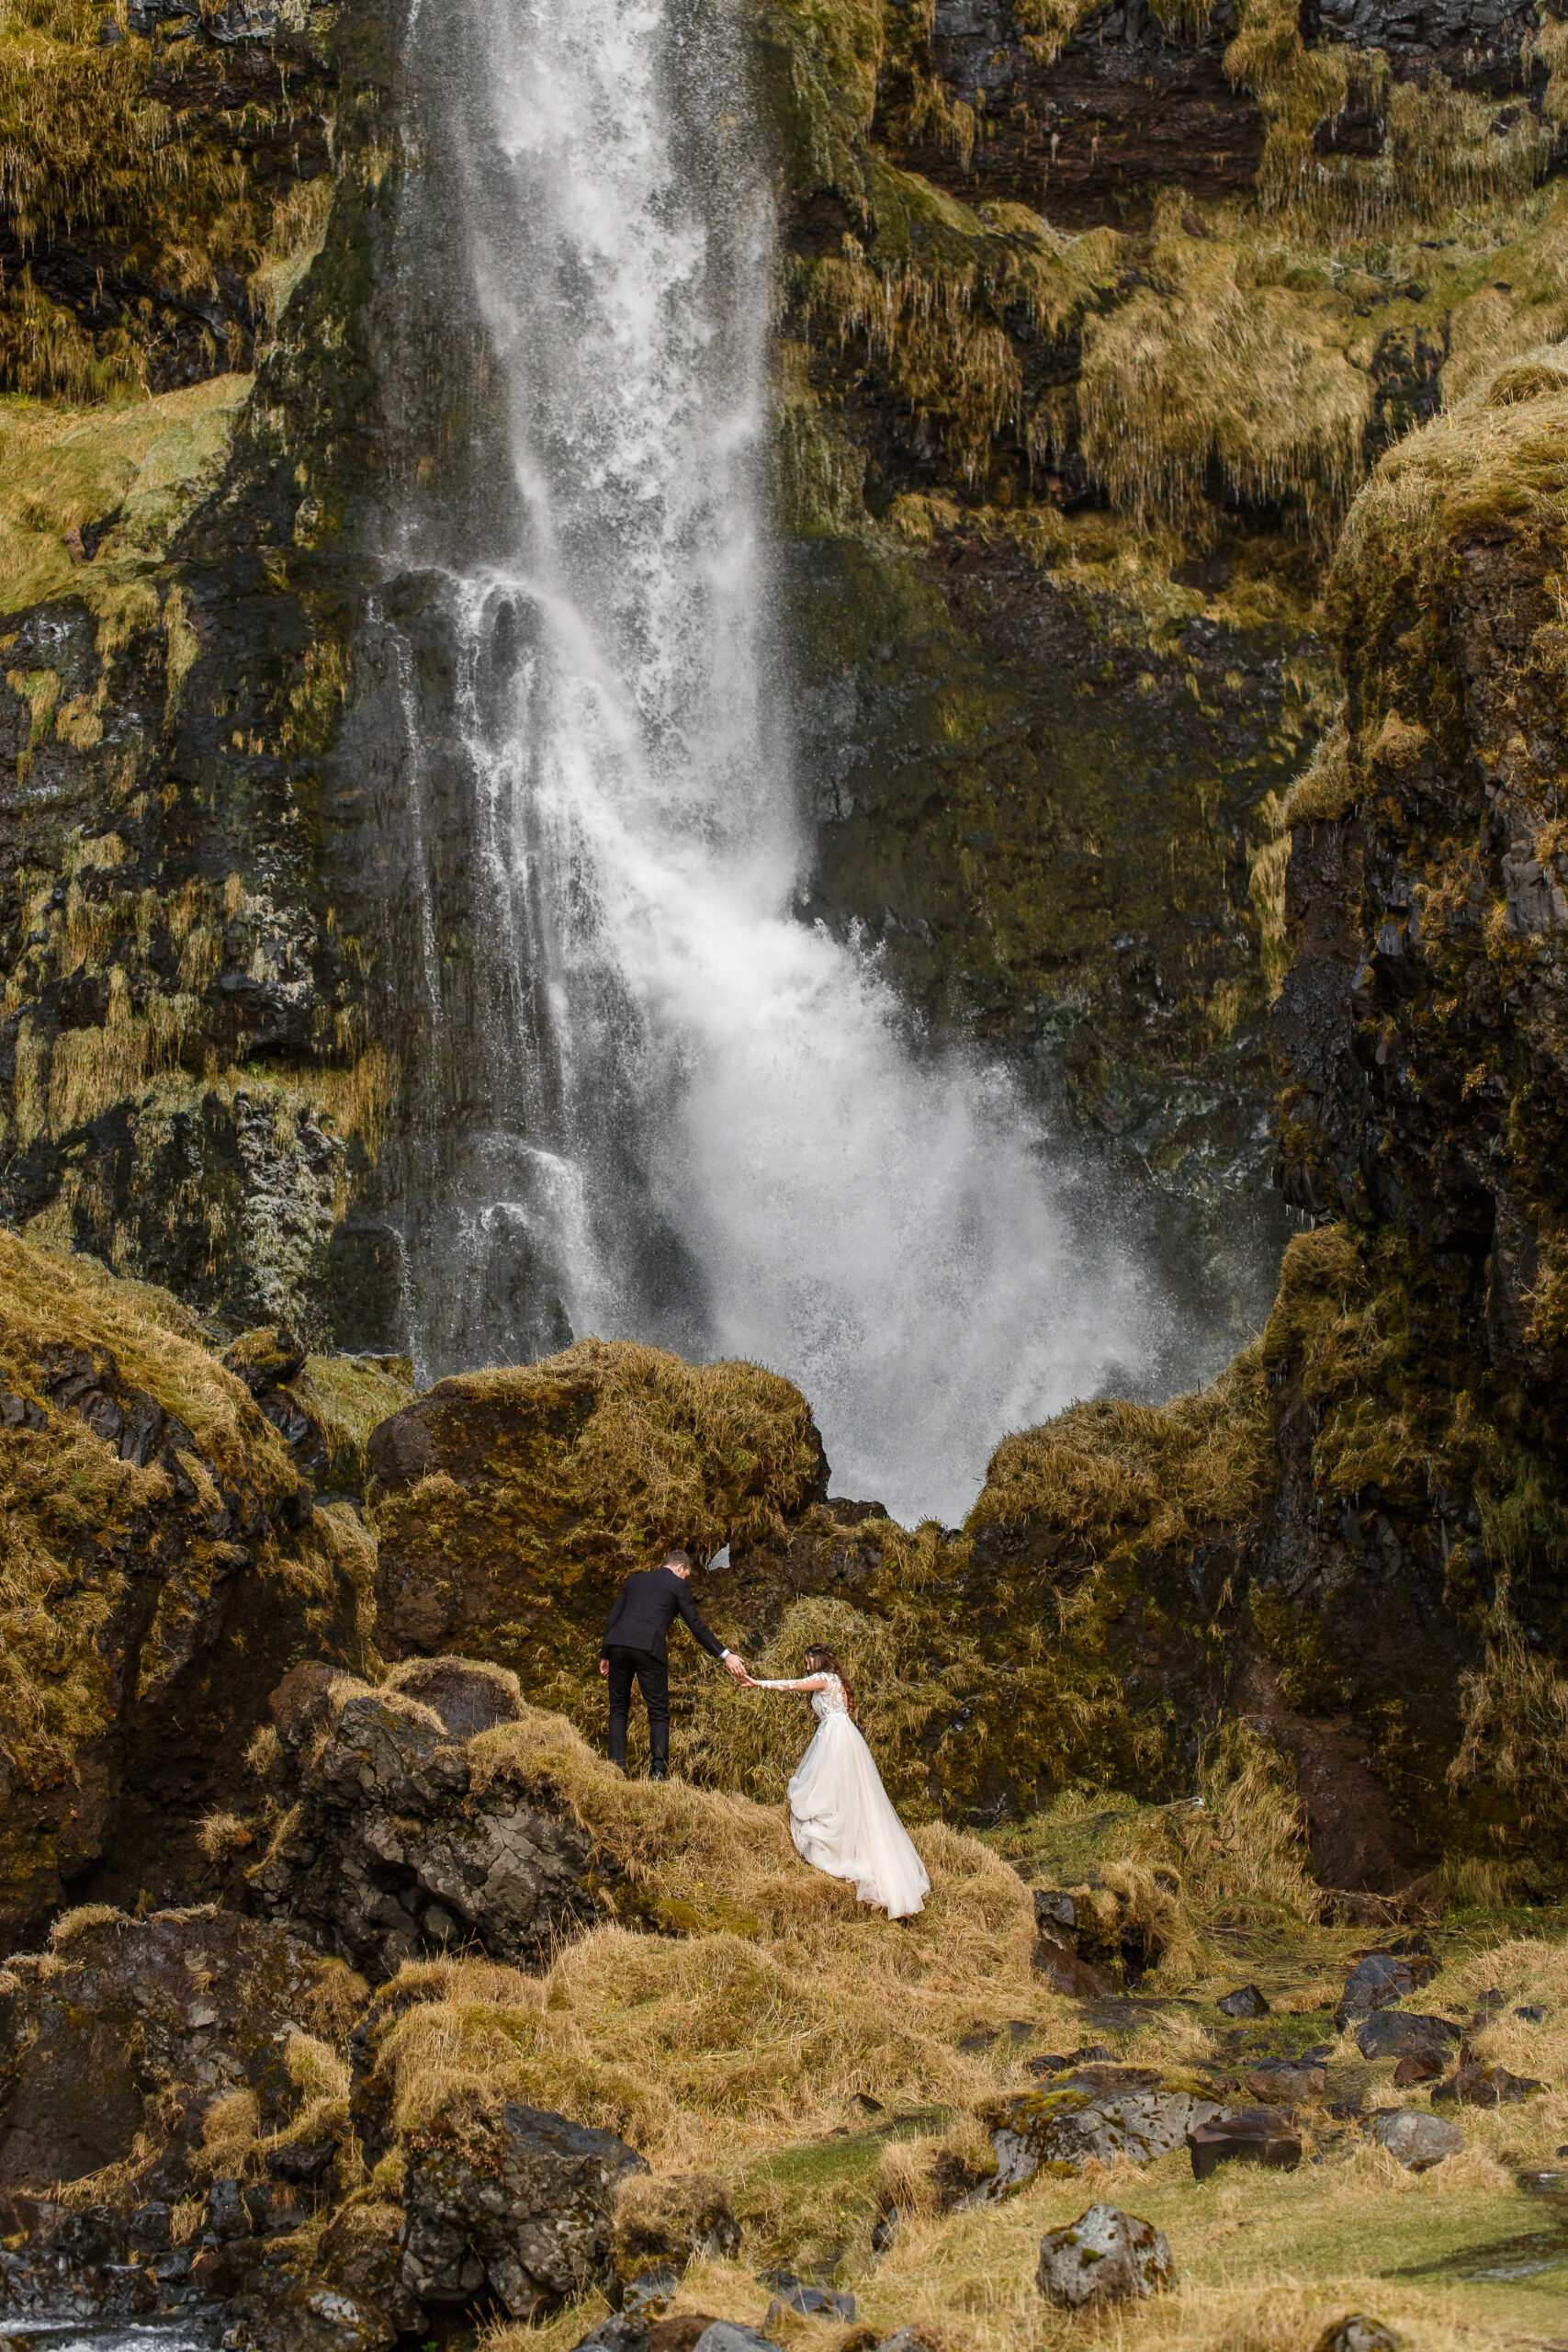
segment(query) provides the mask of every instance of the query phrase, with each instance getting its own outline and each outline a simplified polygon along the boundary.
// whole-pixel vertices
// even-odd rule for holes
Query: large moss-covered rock
[[[455,1650],[492,1658],[518,1672],[530,1693],[594,1672],[600,1635],[622,1580],[682,1544],[705,1560],[724,1546],[782,1532],[784,1517],[826,1494],[828,1468],[807,1405],[788,1381],[739,1363],[694,1366],[653,1348],[586,1340],[534,1366],[449,1378],[374,1431],[367,1446],[379,1543],[378,1636],[389,1655]]]
[[[93,1874],[94,1893],[164,1901],[201,1882],[198,1818],[244,1790],[241,1750],[282,1669],[306,1652],[361,1661],[369,1638],[374,1557],[363,1529],[348,1510],[318,1508],[284,1441],[205,1344],[200,1326],[169,1296],[0,1233],[0,1396],[4,1489],[4,1778],[0,1787],[0,1920],[13,1936]]]

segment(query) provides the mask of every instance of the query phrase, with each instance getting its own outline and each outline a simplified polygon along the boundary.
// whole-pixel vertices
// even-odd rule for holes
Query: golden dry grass
[[[874,2261],[862,2233],[845,2250],[839,2278],[857,2293],[857,2323],[882,2336],[913,2324],[936,2346],[1015,2352],[1089,2344],[1127,2352],[1308,2352],[1325,2325],[1356,2309],[1374,2314],[1420,2352],[1508,2352],[1557,2340],[1562,2273],[1466,2278],[1484,2262],[1464,2250],[1517,2241],[1552,2224],[1552,2210],[1515,2185],[1520,2167],[1547,2165],[1568,2127],[1568,1946],[1529,1937],[1461,1951],[1421,1997],[1423,2007],[1462,2012],[1495,1986],[1510,2006],[1534,2000],[1551,2013],[1544,2030],[1504,2015],[1476,2036],[1477,2050],[1551,2082],[1548,2095],[1500,2111],[1460,2110],[1466,2152],[1425,2176],[1405,2172],[1360,2132],[1316,2109],[1301,2117],[1313,2162],[1288,2175],[1235,2165],[1198,2185],[1181,2149],[1142,2169],[1122,2157],[1069,2180],[1042,2177],[1003,2205],[943,2213],[931,2193],[931,2161],[939,2148],[983,2153],[971,2111],[912,2138],[838,2140],[789,2132],[769,2161],[739,2146],[722,2112],[714,2115],[712,2159],[739,2169],[739,2205],[757,2233],[739,2263],[693,2262],[673,2307],[759,2324],[766,2294],[755,2276],[773,2207],[766,2191],[793,2182],[795,2226],[807,2226],[812,2207],[843,2210],[842,2186],[858,2165],[863,2206],[876,2186],[903,2216],[891,2250]],[[1175,2294],[1085,2319],[1048,2311],[1032,2284],[1041,2234],[1102,2198],[1153,2219],[1168,2234],[1180,2278]],[[1203,2052],[1204,2030],[1174,2010],[1155,2010],[1130,2054],[1179,2066]],[[848,2328],[784,2317],[774,2332],[791,2352],[840,2352]],[[604,2309],[581,2303],[525,2338],[539,2352],[566,2352]],[[1368,2069],[1367,2106],[1425,2105],[1425,2090],[1393,2091],[1391,2061]],[[1339,1982],[1356,1947],[1353,1936],[1317,1932],[1313,1954],[1296,1953],[1296,1967],[1337,1952]],[[493,2330],[488,2352],[522,2352],[520,2331]],[[1337,2066],[1359,2055],[1328,2028]]]
[[[508,2092],[626,2133],[664,2169],[701,2167],[716,2122],[738,2149],[833,2126],[851,2093],[874,2082],[884,2099],[964,2106],[987,2089],[987,2068],[954,2047],[961,2033],[1007,2003],[1058,2012],[1032,1973],[1032,1904],[1016,1874],[976,1841],[933,1822],[914,1832],[933,1883],[926,1911],[907,1926],[857,1907],[852,1890],[806,1868],[793,1851],[783,1812],[710,1790],[626,1781],[561,1720],[529,1709],[523,1721],[479,1736],[469,1747],[477,1787],[501,1776],[567,1799],[596,1838],[612,1899],[682,1933],[647,1934],[607,1923],[564,1948],[540,1981],[476,1962],[440,1963],[422,1980],[441,1996],[411,2008],[386,2034],[382,2062],[395,2070],[397,2113],[405,2129],[463,2089]]]
[[[175,527],[215,480],[254,379],[230,373],[175,392],[99,406],[62,405],[19,397],[0,401],[0,610],[15,612],[51,595],[82,594],[99,611],[125,594],[146,564],[160,560]],[[64,534],[117,516],[90,566],[74,562]]]
[[[1272,1418],[1260,1350],[1246,1350],[1216,1383],[1156,1408],[1110,1398],[1074,1407],[1051,1422],[1004,1439],[988,1465],[986,1486],[967,1524],[971,1532],[992,1522],[1046,1521],[1074,1553],[1099,1564],[1130,1533],[1150,1548],[1176,1547],[1206,1528],[1240,1526],[1255,1517],[1269,1499],[1277,1473],[1272,1453]]]
[[[1315,297],[1285,283],[1285,258],[1274,254],[1269,268],[1251,245],[1187,233],[1183,198],[1163,203],[1150,242],[1150,286],[1104,317],[1087,320],[1077,402],[1085,459],[1116,501],[1143,527],[1163,518],[1191,533],[1211,513],[1205,488],[1215,466],[1235,495],[1255,504],[1290,503],[1323,535],[1337,521],[1360,475],[1362,439],[1371,403],[1369,379],[1349,356],[1359,333],[1351,303],[1329,286]]]

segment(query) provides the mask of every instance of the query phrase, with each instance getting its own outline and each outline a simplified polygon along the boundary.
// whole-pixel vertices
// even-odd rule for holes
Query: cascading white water
[[[434,17],[426,0],[411,34],[414,78],[439,94],[427,136],[447,174],[443,263],[469,286],[503,407],[511,480],[495,482],[470,549],[443,550],[460,655],[454,694],[481,876],[474,899],[498,999],[480,1022],[489,1106],[457,1181],[426,1206],[413,1298],[429,1369],[524,1351],[513,1302],[525,1261],[567,1328],[758,1359],[795,1378],[814,1404],[840,1491],[881,1498],[900,1517],[961,1515],[998,1436],[1096,1388],[1145,1354],[1138,1289],[1125,1259],[1072,1207],[1072,1186],[999,1071],[914,1049],[875,962],[790,915],[806,852],[772,674],[766,463],[773,217],[751,137],[738,28],[718,0],[457,0]]]

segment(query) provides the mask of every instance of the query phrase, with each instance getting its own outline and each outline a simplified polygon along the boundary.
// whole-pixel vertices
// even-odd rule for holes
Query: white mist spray
[[[519,1080],[512,1136],[489,1136],[474,1164],[534,1172],[430,1209],[448,1235],[424,1273],[428,1354],[472,1363],[508,1349],[487,1324],[487,1300],[514,1280],[507,1251],[549,1265],[569,1327],[755,1358],[798,1381],[816,1408],[840,1491],[884,1499],[897,1516],[960,1516],[1000,1434],[1093,1389],[1143,1355],[1135,1285],[1113,1246],[1073,1240],[1065,1167],[1052,1160],[1003,1075],[956,1054],[934,1060],[909,1048],[895,996],[868,959],[789,914],[806,851],[784,741],[769,709],[766,354],[773,220],[749,138],[736,27],[720,6],[651,0],[458,0],[414,33],[414,71],[446,89],[438,132],[456,176],[461,254],[505,400],[511,476],[495,503],[517,515],[514,553],[451,561],[464,659],[456,693],[494,952],[527,971],[535,1040],[547,1033],[550,1086]]]

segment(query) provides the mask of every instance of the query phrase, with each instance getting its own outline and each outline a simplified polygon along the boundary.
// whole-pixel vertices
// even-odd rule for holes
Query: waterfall
[[[585,1331],[761,1361],[795,1379],[814,1405],[840,1491],[881,1498],[901,1518],[961,1516],[998,1437],[1096,1389],[1147,1354],[1135,1269],[1096,1223],[1095,1204],[996,1067],[921,1048],[873,956],[791,915],[808,850],[792,781],[768,539],[768,343],[773,225],[736,17],[712,0],[420,0],[408,62],[426,114],[402,304],[446,438],[439,495],[412,476],[389,568],[435,581],[450,658],[423,657],[418,766],[446,780],[423,788],[421,923],[458,975],[440,981],[425,1133],[406,1221],[415,1344],[424,1374],[531,1356]]]

